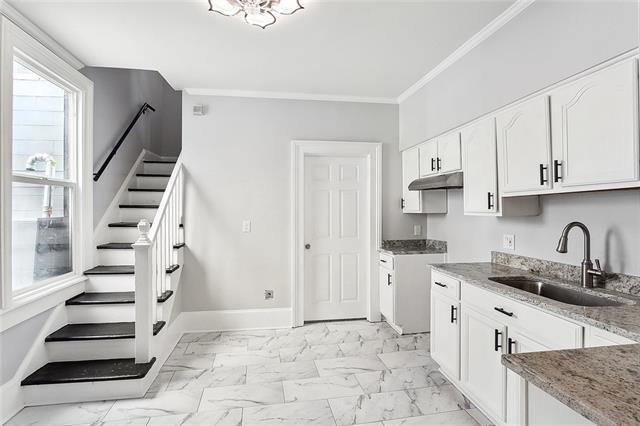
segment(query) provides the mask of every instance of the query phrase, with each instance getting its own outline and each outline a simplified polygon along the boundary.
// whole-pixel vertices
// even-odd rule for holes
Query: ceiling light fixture
[[[234,16],[240,13],[244,14],[245,21],[249,24],[264,28],[275,23],[276,19],[273,12],[283,15],[290,15],[298,10],[303,9],[298,0],[208,0],[210,7],[209,11],[217,12],[225,16]]]

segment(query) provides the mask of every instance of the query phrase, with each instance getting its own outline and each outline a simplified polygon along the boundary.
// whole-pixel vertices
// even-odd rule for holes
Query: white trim
[[[381,143],[369,142],[309,141],[293,140],[291,148],[291,247],[291,323],[294,327],[304,325],[304,271],[302,265],[304,254],[304,158],[309,155],[350,156],[361,156],[367,158],[369,167],[370,228],[369,233],[369,285],[367,289],[367,320],[372,321],[379,321],[380,317],[377,287],[377,250],[380,245],[382,225],[381,220],[381,175],[382,147]]]
[[[317,94],[294,92],[251,91],[247,90],[205,89],[207,88],[185,88],[184,90],[187,94],[197,96],[211,96],[234,97],[257,98],[295,100],[320,101],[341,102],[384,104],[397,104],[397,98],[375,97],[364,97],[345,95],[337,95]]]
[[[451,66],[463,57],[473,49],[500,29],[534,3],[535,0],[517,0],[512,5],[459,47],[434,68],[400,95],[397,99],[397,103],[401,103]]]
[[[36,40],[46,48],[77,70],[82,69],[85,65],[71,53],[16,9],[4,0],[0,0],[0,13]]]
[[[179,317],[183,333],[206,331],[223,331],[242,330],[291,328],[291,308],[273,308],[271,309],[253,309],[182,312]]]

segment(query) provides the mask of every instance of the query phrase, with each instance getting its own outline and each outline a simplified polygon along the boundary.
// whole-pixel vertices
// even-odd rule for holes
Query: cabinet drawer
[[[456,300],[459,300],[460,294],[460,281],[454,278],[448,276],[437,271],[432,270],[432,283],[431,287],[433,291],[443,294]]]
[[[462,283],[461,290],[461,301],[474,306],[493,318],[500,321],[526,335],[543,345],[551,349],[565,349],[582,347],[582,341],[583,327],[572,322],[494,293],[466,283]]]
[[[393,270],[394,268],[394,257],[395,256],[384,253],[379,253],[379,262],[380,266],[389,269]]]

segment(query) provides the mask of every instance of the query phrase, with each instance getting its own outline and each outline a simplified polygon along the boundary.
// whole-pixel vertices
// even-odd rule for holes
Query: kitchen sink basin
[[[577,290],[570,289],[538,280],[538,279],[520,276],[513,276],[509,277],[490,277],[489,280],[547,298],[560,302],[573,305],[594,307],[601,306],[616,306],[624,304],[618,301]]]

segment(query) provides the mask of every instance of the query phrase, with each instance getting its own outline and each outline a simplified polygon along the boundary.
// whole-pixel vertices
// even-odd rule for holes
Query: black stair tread
[[[137,173],[136,176],[139,177],[170,177],[171,175],[172,174],[156,173]]]
[[[186,245],[183,241],[182,243],[174,244],[173,248],[176,249],[178,249],[184,247]]]
[[[135,337],[135,322],[116,322],[114,323],[94,323],[68,324],[46,337],[45,342],[51,342],[89,340],[118,339],[129,339]],[[153,335],[157,335],[166,323],[163,321],[159,321],[154,324],[153,331]]]
[[[176,161],[168,160],[143,160],[143,163],[152,164],[176,164]]]
[[[132,244],[134,243],[116,242],[112,242],[108,243],[97,245],[97,249],[133,249]]]
[[[152,358],[150,362],[142,364],[136,364],[134,358],[128,358],[124,359],[91,360],[83,361],[76,361],[54,362],[48,363],[30,375],[21,382],[21,386],[86,382],[118,380],[140,379],[145,377],[153,365],[156,359]]]
[[[131,192],[164,192],[165,190],[165,188],[128,188],[128,191]]]
[[[134,208],[139,209],[137,208],[144,209],[155,209],[159,208],[159,204],[121,204],[120,203],[119,208]]]
[[[111,227],[118,227],[137,228],[138,222],[115,222],[113,223],[109,223],[108,226]],[[148,225],[152,225],[151,221]]]
[[[85,275],[129,275],[134,274],[134,265],[99,265],[84,272]]]
[[[83,293],[66,301],[66,305],[70,305],[74,306],[81,305],[93,305],[116,304],[133,304],[135,301],[135,292],[131,291],[132,292],[105,292]],[[157,302],[163,302],[169,299],[173,295],[173,291],[167,290],[162,295],[157,298]]]
[[[134,265],[100,265],[95,267],[84,272],[85,275],[134,275]],[[178,269],[181,265],[175,264],[166,268],[166,273],[170,274]]]

